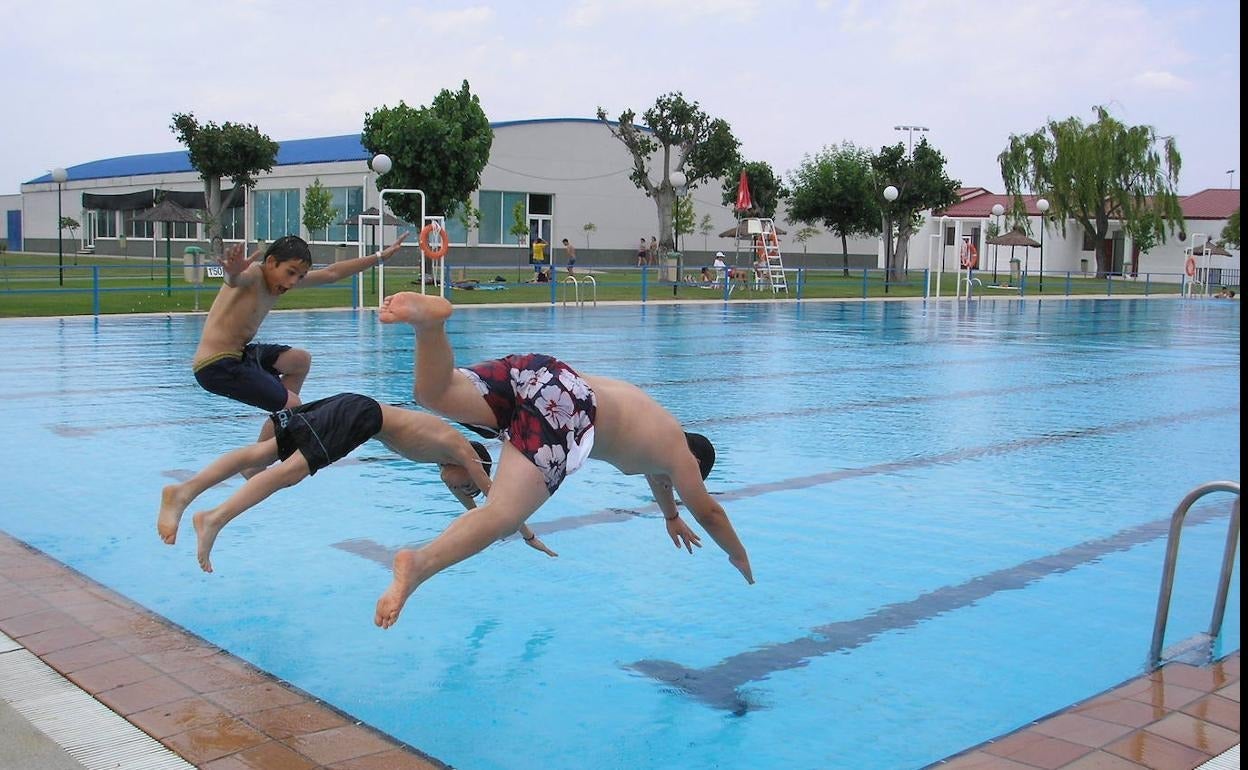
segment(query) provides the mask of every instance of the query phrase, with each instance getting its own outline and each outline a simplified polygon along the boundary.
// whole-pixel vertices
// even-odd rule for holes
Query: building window
[[[142,210],[127,210],[122,212],[122,232],[127,236],[131,238],[151,238],[153,233],[153,222],[145,220],[134,219],[137,215],[148,209]]]
[[[113,238],[117,237],[117,219],[114,211],[102,210],[98,210],[90,213],[94,217],[95,225],[95,237],[100,238]]]
[[[1087,252],[1095,251],[1095,240],[1093,236],[1085,231],[1083,235],[1081,250]]]
[[[254,195],[255,211],[255,238],[259,240],[272,241],[285,235],[300,235],[300,198],[298,189],[256,191]]]
[[[337,243],[358,242],[359,238],[358,216],[363,212],[363,187],[355,187],[334,187],[328,188],[332,198],[332,203],[336,213],[333,221],[328,228],[309,233],[312,240]]]
[[[955,245],[955,227],[945,227],[945,240],[944,244],[946,247]]]
[[[222,239],[227,240],[243,240],[245,232],[246,211],[243,206],[225,208],[221,213],[222,231]]]
[[[518,202],[523,208],[522,219],[526,224],[533,205],[542,206],[541,199],[545,199],[548,208],[551,195],[535,195],[531,196],[527,193],[517,192],[487,191],[479,191],[479,207],[481,211],[481,219],[478,240],[481,245],[517,245],[520,239],[510,231],[514,225],[514,208]]]

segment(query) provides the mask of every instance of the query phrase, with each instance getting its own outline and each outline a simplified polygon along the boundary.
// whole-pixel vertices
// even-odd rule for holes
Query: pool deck
[[[190,633],[0,531],[0,632],[15,641],[14,649],[0,647],[0,672],[7,656],[29,653],[77,688],[121,717],[172,752],[169,765],[214,770],[445,770],[447,765],[359,721]],[[944,770],[1136,770],[1194,770],[1240,745],[1240,654],[1238,650],[1206,667],[1171,662],[1158,670],[930,766]],[[107,757],[107,748],[53,741],[42,717],[27,714],[4,676],[0,680],[0,766],[73,770],[84,767],[127,767]]]

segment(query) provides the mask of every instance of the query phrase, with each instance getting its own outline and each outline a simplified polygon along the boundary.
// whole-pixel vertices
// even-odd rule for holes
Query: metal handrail
[[[596,280],[591,275],[586,275],[579,280],[574,276],[568,276],[563,279],[562,305],[567,306],[567,286],[570,282],[574,289],[574,303],[580,306],[584,306],[584,301],[580,295],[580,289],[581,281],[587,282],[592,292],[591,296],[594,307],[597,303],[596,294]]]
[[[1198,499],[1211,492],[1224,491],[1235,494],[1222,563],[1217,596],[1215,600],[1208,636],[1211,641],[1219,635],[1223,620],[1238,540],[1240,509],[1240,484],[1229,481],[1215,481],[1198,486],[1187,494],[1178,505],[1171,517],[1165,561],[1148,661],[1150,668],[1155,668],[1160,662],[1161,652],[1168,616],[1182,524],[1189,509]]]

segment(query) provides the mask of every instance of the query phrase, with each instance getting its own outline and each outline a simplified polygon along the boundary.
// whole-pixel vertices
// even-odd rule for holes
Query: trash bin
[[[1020,282],[1021,270],[1021,261],[1017,258],[1012,258],[1009,260],[1010,272],[1010,281],[1011,285],[1015,285]]]
[[[1086,275],[1088,273],[1088,269],[1089,261],[1085,258],[1081,258],[1080,263],[1081,274],[1082,273]]]
[[[201,247],[193,246],[189,246],[184,249],[184,279],[186,283],[199,285],[204,283],[204,262],[203,257],[204,251]]]
[[[335,263],[344,261],[351,258],[351,249],[345,244],[338,244],[334,249],[334,261]]]
[[[679,282],[680,266],[682,255],[680,252],[669,252],[666,256],[663,271],[660,280],[674,283]]]

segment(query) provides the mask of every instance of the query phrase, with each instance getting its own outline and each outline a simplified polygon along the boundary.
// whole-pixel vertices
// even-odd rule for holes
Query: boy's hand
[[[701,547],[700,536],[685,523],[681,517],[678,515],[665,521],[668,533],[677,548],[685,547],[691,554],[694,546]]]
[[[245,256],[243,244],[237,243],[230,246],[225,252],[224,256],[216,259],[227,275],[236,276],[245,270],[260,253],[259,249],[249,257]]]
[[[406,238],[410,233],[405,231],[391,244],[377,254],[379,263],[383,263],[397,252]]]

